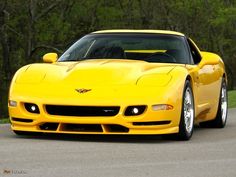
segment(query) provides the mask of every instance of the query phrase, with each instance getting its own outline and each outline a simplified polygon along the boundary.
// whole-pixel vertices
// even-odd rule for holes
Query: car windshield
[[[183,36],[161,34],[157,34],[129,33],[118,34],[114,33],[115,34],[91,34],[87,35],[79,40],[74,44],[60,57],[58,61],[78,61],[92,59],[121,59],[138,60],[142,60],[147,62],[160,63],[188,63],[189,56],[185,40]]]

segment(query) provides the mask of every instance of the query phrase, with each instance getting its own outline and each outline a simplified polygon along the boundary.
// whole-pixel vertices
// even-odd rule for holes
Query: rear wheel
[[[222,128],[226,125],[227,117],[228,108],[227,95],[227,88],[225,79],[223,77],[221,88],[219,101],[218,106],[217,114],[215,119],[210,121],[200,123],[201,128],[202,127],[217,128]]]

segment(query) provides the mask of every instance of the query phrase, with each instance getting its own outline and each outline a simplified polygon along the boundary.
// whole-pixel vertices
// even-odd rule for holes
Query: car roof
[[[104,30],[92,32],[94,34],[112,33],[149,33],[164,34],[169,34],[174,35],[183,36],[185,35],[179,32],[166,30],[141,30],[125,29],[114,29],[112,30]]]

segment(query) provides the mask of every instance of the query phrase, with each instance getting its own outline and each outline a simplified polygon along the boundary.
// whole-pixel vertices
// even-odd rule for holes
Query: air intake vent
[[[21,122],[30,123],[34,121],[31,119],[18,118],[12,117],[12,120],[15,121]]]
[[[126,127],[120,125],[112,124],[107,124],[106,126],[109,132],[120,133],[125,133],[129,132],[129,129]]]
[[[85,117],[86,116],[90,117],[91,116],[113,116],[117,115],[120,109],[120,107],[116,106],[106,106],[108,107],[100,106],[70,106],[52,105],[46,105],[46,110],[48,114],[52,115],[71,116]]]
[[[53,131],[57,130],[59,123],[45,123],[39,126],[41,130],[49,130]]]
[[[169,124],[172,122],[170,121],[153,121],[151,122],[133,122],[133,125],[138,126],[146,126],[161,125]]]
[[[62,127],[62,131],[66,131],[79,132],[103,132],[102,128],[100,124],[63,124]]]

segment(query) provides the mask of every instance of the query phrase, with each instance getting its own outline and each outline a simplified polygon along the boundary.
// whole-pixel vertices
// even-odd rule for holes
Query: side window
[[[198,64],[201,60],[201,55],[200,54],[193,43],[192,42],[191,40],[187,39],[189,46],[190,52],[192,56],[192,58],[194,62],[194,64]]]

